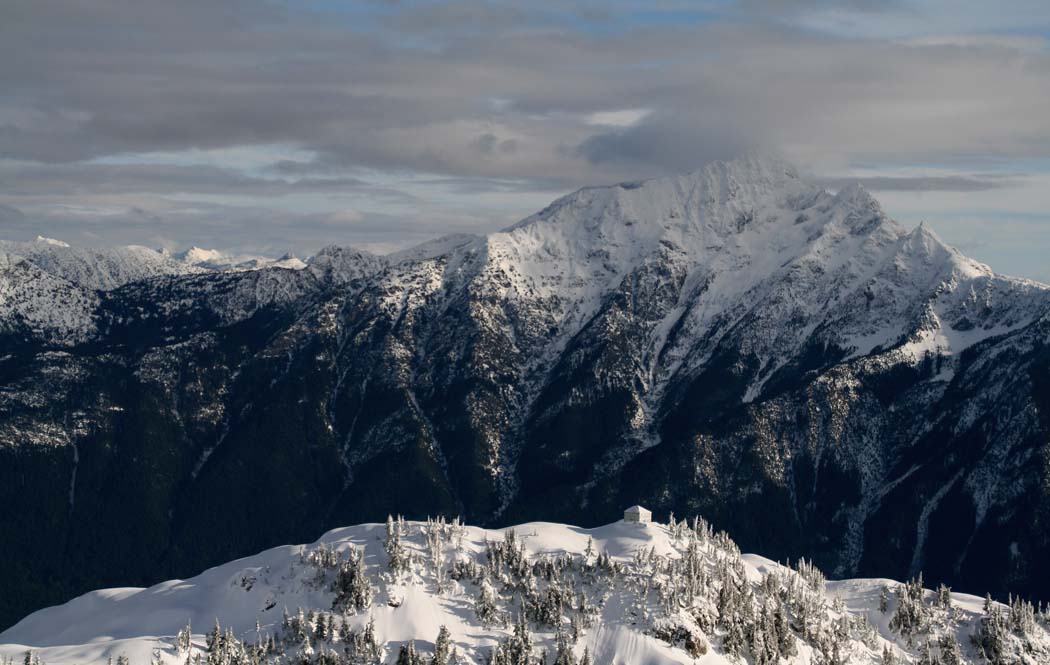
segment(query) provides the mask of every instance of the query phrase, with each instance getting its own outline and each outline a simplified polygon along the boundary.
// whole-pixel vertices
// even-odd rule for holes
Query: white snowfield
[[[332,551],[345,556],[352,547],[363,553],[364,569],[375,593],[368,608],[335,613],[337,624],[359,632],[370,620],[385,651],[383,662],[394,662],[401,646],[413,640],[420,653],[428,654],[442,625],[448,629],[462,663],[485,663],[496,644],[513,633],[515,610],[522,598],[499,588],[499,580],[509,587],[513,576],[507,572],[482,583],[450,574],[457,562],[485,565],[487,544],[503,542],[507,532],[448,524],[393,522],[411,562],[405,572],[388,571],[387,525],[371,524],[333,530],[311,545],[281,546],[207,570],[194,578],[161,583],[149,588],[119,588],[90,592],[65,604],[37,611],[0,635],[0,656],[20,660],[30,650],[47,665],[102,663],[126,654],[131,663],[182,663],[205,648],[205,635],[217,620],[249,645],[281,632],[286,613],[330,612],[333,607],[332,575],[323,565],[310,562]],[[532,564],[561,557],[574,562],[554,583],[572,586],[587,599],[589,619],[571,650],[577,659],[587,650],[592,662],[642,665],[755,662],[745,647],[746,660],[725,654],[726,631],[717,624],[705,631],[698,627],[725,580],[733,580],[748,612],[769,612],[769,603],[783,602],[790,610],[795,654],[778,662],[798,664],[831,662],[813,646],[840,637],[842,663],[882,663],[887,651],[901,663],[916,662],[925,646],[948,634],[960,645],[961,662],[981,662],[969,640],[985,612],[982,598],[952,593],[949,608],[937,603],[932,592],[924,593],[925,626],[909,638],[890,628],[902,584],[875,579],[826,582],[816,569],[800,566],[801,573],[756,555],[742,555],[724,534],[715,535],[701,522],[701,526],[617,523],[593,529],[548,523],[529,523],[512,528]],[[1045,615],[1038,613],[1026,636],[1007,635],[1008,646],[1016,649],[1019,663],[1039,663],[1050,652]],[[483,623],[476,614],[482,587],[494,588],[509,617],[507,625]],[[707,580],[691,597],[669,591],[682,583],[681,573],[668,573],[667,563],[697,561],[695,580]],[[537,663],[541,648],[555,654],[556,629],[533,622]],[[340,638],[329,637],[308,647],[309,654],[341,650]],[[188,651],[176,648],[176,634],[191,623],[193,645]],[[301,637],[286,647],[293,662],[304,662]],[[539,573],[530,582],[541,595],[552,582]],[[707,653],[690,655],[682,641],[686,634]],[[616,571],[604,575],[601,557],[607,553]],[[888,606],[879,608],[882,594],[888,593]],[[774,586],[780,591],[763,597]]]

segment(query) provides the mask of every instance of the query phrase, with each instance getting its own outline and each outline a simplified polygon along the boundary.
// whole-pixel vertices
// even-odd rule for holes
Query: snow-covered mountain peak
[[[511,230],[544,220],[564,222],[570,219],[581,219],[591,227],[598,221],[623,222],[630,226],[642,223],[666,228],[685,225],[702,226],[721,231],[740,230],[728,214],[771,205],[795,207],[822,192],[819,187],[800,178],[797,169],[782,160],[755,154],[749,154],[736,160],[725,162],[714,162],[686,175],[662,177],[644,181],[581,189],[556,201],[539,213],[513,226]]]
[[[911,265],[912,269],[922,266],[932,271],[932,276],[950,280],[996,277],[995,273],[986,265],[965,256],[955,248],[947,244],[923,222],[902,237],[901,250],[897,260]]]
[[[173,257],[185,265],[200,269],[211,271],[236,271],[255,270],[269,268],[280,268],[296,270],[305,268],[306,264],[292,253],[288,252],[278,258],[251,254],[239,254],[221,250],[201,248],[197,246],[193,246],[188,249],[174,254]]]
[[[782,159],[752,152],[737,160],[712,163],[692,173],[604,187],[588,187],[561,198],[538,213],[507,229],[511,233],[530,229],[531,234],[573,238],[576,245],[631,245],[645,253],[668,241],[702,261],[711,249],[730,243],[745,253],[757,250],[763,244],[774,244],[782,249],[792,243],[800,252],[830,225],[839,225],[855,236],[875,232],[882,224],[891,227],[890,236],[900,234],[877,202],[860,184],[850,185],[833,196],[813,182],[800,177],[798,169]]]
[[[712,162],[685,177],[692,179],[721,182],[730,187],[740,187],[756,191],[769,191],[781,189],[801,179],[799,169],[779,155],[757,151],[750,151],[733,160]]]
[[[796,260],[804,258],[809,262],[834,264],[859,253],[881,254],[905,233],[860,185],[850,186],[833,195],[799,175],[798,170],[783,160],[753,153],[731,162],[714,162],[693,173],[605,187],[587,187],[553,202],[549,207],[488,239],[492,256],[521,263],[513,271],[525,275],[543,273],[550,278],[561,274],[576,282],[593,279],[600,273],[613,280],[656,256],[674,255],[683,265],[699,267],[714,277],[732,278],[736,288],[747,288]]]
[[[654,403],[676,374],[704,367],[726,335],[731,335],[759,369],[742,399],[747,402],[759,397],[775,371],[812,346],[815,334],[825,348],[841,349],[850,357],[896,346],[916,331],[932,331],[945,338],[932,349],[949,356],[990,337],[1023,326],[1046,309],[1050,293],[1000,276],[942,242],[925,225],[910,232],[889,217],[875,198],[858,182],[831,193],[799,175],[798,170],[780,159],[751,154],[730,162],[716,162],[690,174],[576,191],[502,232],[486,237],[486,268],[492,292],[511,292],[545,314],[560,334],[539,341],[548,347],[536,357],[559,354],[563,344],[642,283],[666,299],[649,314],[657,319],[645,323],[651,353],[637,359],[637,370]],[[970,326],[981,320],[979,331],[952,336],[951,326]],[[981,291],[992,306],[980,307],[964,293]]]
[[[835,200],[841,203],[858,207],[867,207],[881,211],[881,207],[878,203],[860,182],[855,181],[848,184],[837,192],[835,196]]]
[[[223,261],[227,257],[224,253],[217,250],[200,248],[201,247],[193,246],[186,250],[175,254],[175,258],[185,263],[193,265],[197,265]]]
[[[330,245],[323,248],[306,262],[306,267],[319,277],[333,283],[343,283],[376,273],[386,266],[385,258],[348,246]]]
[[[60,247],[70,247],[70,245],[63,241],[47,237],[41,235],[37,235],[33,242],[40,243]]]

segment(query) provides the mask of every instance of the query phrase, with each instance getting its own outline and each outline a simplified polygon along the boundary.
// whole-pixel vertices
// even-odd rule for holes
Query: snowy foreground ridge
[[[31,615],[0,635],[0,660],[53,665],[103,663],[360,663],[620,663],[624,665],[678,663],[1032,663],[1050,663],[1049,615],[1021,601],[1005,606],[968,595],[922,589],[921,580],[907,584],[878,579],[827,582],[817,568],[802,562],[790,568],[755,555],[743,555],[725,533],[715,534],[704,521],[674,522],[667,525],[616,523],[590,530],[553,523],[530,523],[502,531],[463,526],[458,523],[392,521],[333,530],[311,545],[279,547],[211,569],[192,579],[170,581],[150,587],[99,590]]]

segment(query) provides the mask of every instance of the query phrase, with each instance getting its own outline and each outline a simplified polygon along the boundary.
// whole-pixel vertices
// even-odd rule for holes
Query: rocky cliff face
[[[456,236],[383,258],[346,248],[327,248],[302,268],[187,273],[185,266],[134,280],[80,282],[40,260],[8,254],[0,263],[0,559],[6,561],[0,624],[87,588],[161,580],[288,540],[308,540],[332,525],[382,519],[390,512],[416,517],[446,512],[489,526],[543,518],[597,525],[614,519],[625,504],[644,503],[659,513],[705,514],[747,548],[778,557],[810,556],[833,575],[905,577],[919,571],[958,588],[1050,598],[1050,580],[1033,568],[1050,553],[1050,289],[996,274],[945,245],[926,229],[903,230],[859,186],[828,194],[779,161],[751,156],[680,177],[580,190],[503,232],[484,237]]]

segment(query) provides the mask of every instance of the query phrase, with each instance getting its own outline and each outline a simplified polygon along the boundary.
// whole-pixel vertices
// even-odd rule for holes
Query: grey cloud
[[[969,192],[990,190],[1013,185],[1014,181],[1012,177],[980,176],[925,176],[903,177],[878,176],[874,177],[846,178],[825,178],[820,180],[821,184],[830,189],[836,190],[853,183],[859,183],[868,189],[874,191],[912,191]]]
[[[26,215],[16,207],[0,204],[0,229],[5,235],[10,233],[12,228],[23,224],[26,220]]]
[[[435,186],[452,192],[456,194],[469,195],[488,193],[541,193],[552,198],[561,193],[564,188],[564,182],[559,179],[530,178],[526,179],[504,179],[480,177],[440,177],[413,180],[414,184]]]
[[[309,161],[286,159],[272,163],[263,169],[270,173],[285,176],[299,176],[323,174],[328,175],[342,173],[345,169],[334,164],[313,160]]]
[[[501,139],[493,133],[484,133],[476,138],[472,145],[481,153],[487,155],[491,154],[497,151],[507,154],[512,154],[517,150],[518,144],[517,140],[513,139]]]
[[[534,11],[476,2],[447,3],[438,8],[397,12],[377,27],[355,19],[241,0],[233,4],[138,2],[134,13],[115,0],[78,4],[17,0],[0,11],[0,72],[7,96],[0,106],[0,153],[14,158],[62,162],[125,152],[290,143],[313,149],[330,169],[359,167],[477,177],[560,178],[566,187],[638,175],[627,171],[638,164],[662,170],[697,167],[707,154],[727,154],[733,146],[762,142],[799,147],[803,153],[911,157],[979,149],[1014,155],[1038,153],[1050,132],[1050,119],[1038,112],[1050,99],[1050,60],[1044,55],[1019,56],[980,48],[911,46],[868,40],[841,40],[793,28],[736,21],[679,27],[639,27],[624,33],[591,34],[574,30],[541,5]],[[652,108],[656,113],[641,126],[595,136],[580,115],[623,108]],[[826,6],[824,2],[793,2],[793,8]],[[485,101],[496,98],[511,102],[497,110]],[[499,143],[475,142],[486,134],[499,138]],[[697,151],[689,160],[680,144]],[[478,150],[493,158],[477,160]],[[648,148],[649,139],[665,150]],[[951,113],[936,112],[951,103]]]
[[[1046,155],[1050,137],[1050,52],[973,45],[904,43],[878,38],[850,40],[799,26],[798,16],[836,8],[854,12],[905,11],[899,3],[747,0],[700,22],[624,22],[630,12],[674,11],[679,3],[589,2],[567,14],[545,0],[517,6],[468,0],[421,8],[408,3],[372,14],[349,2],[334,12],[314,11],[325,4],[140,0],[131,12],[124,0],[10,0],[0,4],[0,155],[22,163],[0,165],[0,200],[39,222],[38,211],[50,210],[61,228],[138,241],[147,225],[160,237],[193,239],[196,235],[299,240],[293,218],[315,239],[342,227],[338,219],[293,215],[274,209],[284,196],[349,197],[402,204],[407,213],[376,223],[404,238],[451,230],[458,224],[480,229],[488,211],[467,210],[475,195],[518,196],[690,170],[755,146],[778,148],[806,164],[940,164],[972,172],[971,155],[1009,158]],[[261,170],[265,178],[218,167],[98,164],[85,161],[116,154],[275,145],[291,145],[317,157],[282,159]],[[465,197],[457,213],[370,180],[376,170],[387,180],[426,178],[446,194]],[[872,189],[975,191],[999,184],[989,177],[872,181]],[[633,127],[612,128],[587,125],[589,113],[646,108],[652,112]],[[53,212],[79,201],[143,212],[77,217]],[[200,200],[227,197],[255,200],[254,206],[209,208]],[[374,242],[397,242],[377,228]]]
[[[574,152],[583,156],[592,164],[611,163],[625,165],[635,171],[680,172],[691,171],[710,161],[729,159],[759,145],[761,141],[757,131],[752,132],[720,117],[688,116],[666,116],[658,114],[648,117],[638,124],[624,129],[594,134],[575,147]]]
[[[474,141],[474,145],[480,153],[491,154],[495,149],[498,139],[493,133],[485,133],[480,136]]]
[[[228,169],[209,166],[177,166],[150,164],[32,164],[0,165],[1,195],[21,197],[59,197],[139,193],[172,194],[247,195],[262,197],[276,197],[302,193],[345,194],[366,194],[377,199],[396,200],[405,202],[415,200],[411,195],[388,187],[378,186],[357,178],[348,177],[281,179],[253,177]]]
[[[24,219],[25,216],[23,212],[16,207],[0,204],[0,220],[17,219]]]

